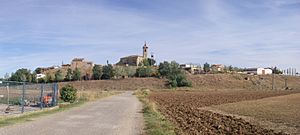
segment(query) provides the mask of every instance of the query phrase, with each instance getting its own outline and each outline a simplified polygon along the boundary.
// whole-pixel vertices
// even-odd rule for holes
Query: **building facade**
[[[143,55],[141,56],[137,55],[133,55],[120,58],[120,61],[115,65],[120,66],[139,66],[139,65],[143,60],[148,58],[148,47],[146,43],[145,43],[142,49],[143,49]]]
[[[268,75],[273,73],[272,69],[266,68],[247,68],[249,69],[245,69],[244,72],[248,74],[261,75]]]

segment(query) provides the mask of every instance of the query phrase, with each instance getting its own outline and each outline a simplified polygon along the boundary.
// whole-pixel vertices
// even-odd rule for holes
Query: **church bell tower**
[[[143,58],[148,58],[148,47],[146,43],[146,41],[143,47]]]

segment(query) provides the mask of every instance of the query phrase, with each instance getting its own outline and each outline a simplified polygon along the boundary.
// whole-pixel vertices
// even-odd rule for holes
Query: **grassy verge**
[[[68,110],[72,108],[80,106],[89,101],[91,101],[102,98],[117,94],[121,93],[119,92],[79,92],[78,94],[79,96],[78,101],[74,103],[70,104],[60,104],[59,107],[51,109],[46,109],[38,111],[32,112],[30,112],[16,116],[8,117],[0,117],[0,127],[2,127],[24,122],[31,121],[35,118],[52,114]],[[91,95],[91,99],[90,97]]]
[[[135,93],[139,99],[143,104],[143,112],[145,123],[146,128],[145,129],[145,133],[148,135],[175,135],[175,128],[158,110],[157,112],[156,105],[152,102],[150,102],[147,98],[147,97],[150,93],[150,91],[148,90],[137,90]]]

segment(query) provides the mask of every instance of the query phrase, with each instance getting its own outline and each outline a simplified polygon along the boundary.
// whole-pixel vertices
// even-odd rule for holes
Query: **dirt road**
[[[138,135],[142,133],[143,127],[142,105],[134,95],[132,95],[132,92],[125,92],[125,93],[111,97],[106,98],[95,102],[89,103],[83,106],[69,110],[65,112],[55,114],[40,118],[29,122],[18,124],[11,126],[0,128],[0,135]]]

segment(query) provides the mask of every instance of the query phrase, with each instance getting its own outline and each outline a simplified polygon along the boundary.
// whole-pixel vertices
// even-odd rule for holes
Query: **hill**
[[[188,89],[197,90],[210,90],[223,89],[256,90],[260,90],[264,89],[265,90],[272,89],[272,75],[256,76],[252,75],[232,74],[207,74],[203,75],[188,75],[188,80],[192,81],[193,87]],[[146,88],[156,90],[165,89],[169,88],[165,85],[167,84],[167,80],[163,79],[153,78],[125,78],[127,79],[109,80],[101,80],[83,81],[69,82],[65,82],[58,84],[61,86],[68,84],[74,85],[78,90],[134,90],[142,88]],[[281,90],[285,88],[285,79],[287,79],[287,85],[289,89],[296,89],[300,90],[300,77],[285,76],[279,75],[275,75],[274,79],[275,89]],[[185,87],[180,89],[186,89]]]

